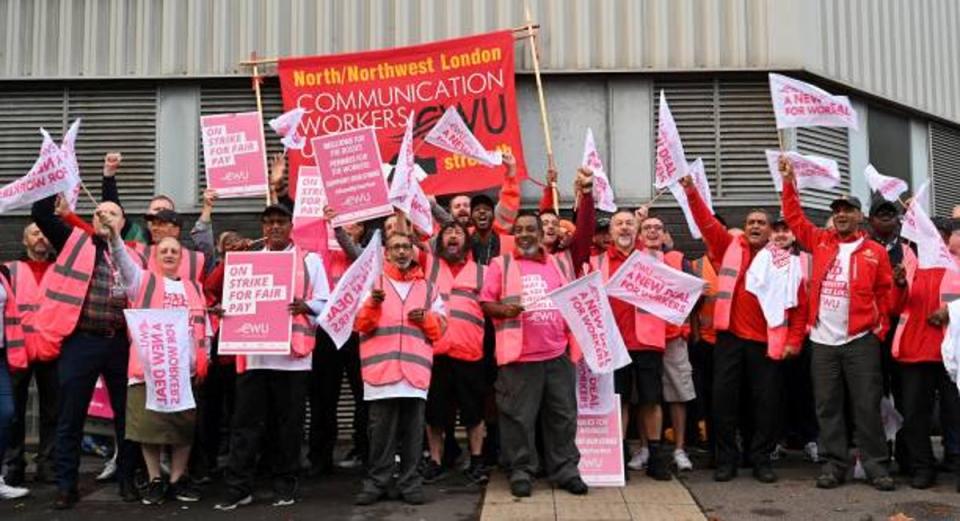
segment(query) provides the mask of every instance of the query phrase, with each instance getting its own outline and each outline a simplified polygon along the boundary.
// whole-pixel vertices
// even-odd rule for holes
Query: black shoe
[[[935,482],[935,475],[933,472],[925,471],[917,471],[911,479],[910,486],[915,489],[927,489],[933,486]]]
[[[60,491],[52,507],[56,510],[65,510],[72,509],[79,500],[79,495],[76,489],[68,491]]]
[[[14,487],[22,487],[25,482],[25,473],[23,469],[9,469],[4,477],[4,483],[9,486]]]
[[[141,498],[141,503],[145,505],[161,505],[165,501],[168,485],[162,478],[156,478],[151,480]]]
[[[667,460],[668,454],[658,444],[648,443],[649,457],[646,472],[647,476],[659,481],[667,481],[673,479],[669,469],[669,461]]]
[[[177,482],[171,483],[169,488],[170,496],[178,501],[185,502],[197,502],[201,500],[200,492],[195,488],[191,480],[187,476],[182,476]]]
[[[428,458],[421,471],[421,475],[425,484],[432,484],[442,479],[447,476],[447,471],[440,465],[431,458]]]
[[[425,503],[426,499],[424,493],[422,489],[417,489],[407,492],[401,493],[401,497],[404,502],[410,505],[421,505]]]
[[[487,469],[482,463],[476,462],[471,462],[470,466],[463,472],[471,484],[483,485],[489,482],[489,475]]]
[[[532,484],[529,480],[523,479],[518,480],[510,482],[510,486],[511,494],[515,497],[521,498],[522,497],[530,497],[532,492]]]
[[[589,488],[587,484],[578,476],[568,480],[560,486],[561,488],[574,495],[584,495],[588,494]]]
[[[238,507],[250,505],[253,501],[253,495],[234,491],[230,491],[224,500],[215,504],[214,509],[221,511],[231,511],[237,509]]]
[[[753,471],[753,476],[758,482],[765,483],[774,483],[779,479],[769,463],[762,463],[760,464],[755,464]]]
[[[718,465],[714,471],[713,477],[714,481],[721,482],[727,482],[732,480],[736,477],[737,473],[737,468],[732,465]]]
[[[122,501],[127,503],[138,502],[140,501],[142,496],[140,488],[137,487],[133,479],[122,479],[119,483],[119,493]]]
[[[384,491],[377,491],[363,490],[355,497],[354,504],[358,506],[366,506],[371,505],[386,497],[387,493]]]
[[[816,487],[822,489],[833,489],[839,487],[843,483],[842,479],[832,472],[823,472],[816,478]]]
[[[876,490],[881,491],[894,491],[896,487],[895,483],[892,477],[888,476],[881,476],[871,480],[871,484]]]

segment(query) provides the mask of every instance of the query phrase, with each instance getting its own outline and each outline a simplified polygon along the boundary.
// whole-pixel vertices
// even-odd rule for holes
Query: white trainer
[[[818,447],[818,443],[812,441],[805,444],[803,451],[805,456],[808,461],[815,463],[819,463],[820,461]]]
[[[673,454],[675,464],[677,467],[678,471],[693,471],[693,465],[686,452],[682,449],[676,449]]]
[[[21,487],[17,487],[6,485],[2,477],[0,477],[0,499],[17,499],[29,495],[30,491],[29,489]]]
[[[631,458],[627,465],[628,469],[637,471],[642,470],[646,467],[650,456],[648,447],[644,446],[637,452]]]

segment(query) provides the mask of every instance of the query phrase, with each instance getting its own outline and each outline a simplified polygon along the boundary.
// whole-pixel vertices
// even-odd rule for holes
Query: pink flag
[[[306,140],[304,136],[299,133],[298,129],[305,112],[303,108],[297,107],[267,122],[273,130],[281,136],[281,141],[286,149],[301,150],[306,144]]]
[[[706,176],[703,162],[701,158],[697,158],[696,160],[688,165],[688,171],[701,198],[712,212],[712,198]],[[685,216],[689,231],[694,239],[700,239],[702,235],[693,218],[688,198],[684,189],[679,183],[674,183],[668,187],[681,208]]]
[[[778,129],[812,126],[847,127],[858,130],[857,115],[846,96],[835,96],[813,85],[778,74],[769,73],[769,81],[772,101]]]
[[[661,189],[675,183],[685,176],[687,164],[680,136],[673,117],[671,113],[663,89],[660,94],[658,133],[657,137],[655,177],[655,188]]]
[[[959,267],[948,249],[935,225],[927,214],[922,202],[926,195],[927,181],[916,192],[904,216],[901,228],[901,236],[917,244],[918,267],[926,269],[942,267],[954,271],[960,271]]]
[[[593,372],[600,374],[609,373],[630,363],[630,358],[609,304],[609,300],[604,289],[600,272],[593,272],[552,292],[546,297],[552,301],[564,318],[579,344],[588,365]]]
[[[766,155],[768,166],[775,188],[778,192],[782,191],[782,175],[779,170],[779,158],[783,155],[787,156],[787,161],[792,165],[798,189],[814,188],[828,190],[838,185],[841,179],[837,162],[831,159],[812,155],[803,155],[793,151],[783,152],[779,150],[766,150]]]
[[[613,190],[605,171],[604,166],[595,145],[592,129],[588,128],[585,140],[582,165],[592,171],[594,176],[593,194],[595,201],[596,208],[603,211],[612,213],[617,211],[617,207],[615,203],[615,198]]]
[[[55,194],[70,191],[80,182],[74,154],[68,154],[58,147],[44,128],[40,128],[43,140],[39,156],[30,170],[23,176],[0,188],[0,213],[16,208],[22,207]]]
[[[699,298],[704,286],[704,281],[696,277],[675,269],[646,252],[634,251],[609,280],[606,285],[607,294],[611,297],[617,298],[642,309],[674,325],[681,325],[690,313]]]
[[[191,366],[196,364],[193,338],[190,332],[188,309],[183,308],[176,309],[128,309],[124,311],[129,336],[136,349],[143,366],[146,388],[146,410],[167,413],[177,412],[196,408],[191,386]]]
[[[325,249],[332,250],[340,250],[339,244],[336,242],[334,229],[329,222],[324,219],[324,209],[326,205],[326,198],[319,170],[312,166],[302,166],[299,171],[295,202],[293,212],[293,226],[291,236],[297,246],[308,251],[318,252]]]
[[[362,253],[350,266],[340,279],[332,292],[322,312],[317,318],[318,325],[326,331],[339,349],[347,342],[353,329],[355,319],[363,302],[364,295],[370,292],[377,278],[381,276],[383,271],[383,248],[381,244],[380,231],[377,230]]]
[[[426,142],[453,153],[462,155],[475,160],[484,165],[490,167],[502,164],[502,153],[498,151],[487,151],[467,126],[454,106],[449,106],[444,114],[425,138]]]
[[[878,172],[873,165],[868,164],[864,171],[867,183],[872,190],[879,193],[886,200],[892,202],[898,201],[900,196],[909,189],[905,181],[897,178],[883,175]]]

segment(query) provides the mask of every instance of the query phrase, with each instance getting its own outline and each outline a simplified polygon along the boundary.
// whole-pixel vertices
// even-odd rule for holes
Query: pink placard
[[[273,354],[285,355],[290,353],[292,318],[287,308],[293,299],[293,286],[296,257],[294,250],[276,252],[227,252],[224,278],[223,303],[224,315],[220,331],[219,353],[223,355]]]
[[[334,228],[323,217],[323,211],[327,203],[319,171],[316,167],[304,166],[299,171],[293,215],[292,239],[297,246],[308,251],[319,252],[325,249],[332,250],[341,250],[336,240]]]
[[[267,193],[267,176],[266,153],[261,115],[257,112],[222,114],[201,117],[201,130],[207,187],[215,190],[220,197],[229,198],[263,196]]]
[[[315,152],[316,164],[320,171],[328,204],[338,213],[331,223],[335,227],[350,223],[368,220],[392,214],[393,207],[388,198],[388,189],[381,168],[381,160],[374,128],[363,128],[356,130],[312,138],[311,144]]]
[[[625,487],[623,448],[622,442],[620,398],[618,394],[614,401],[615,405],[606,415],[578,414],[577,425],[576,444],[580,452],[580,461],[578,467],[582,478],[589,486],[606,487]]]
[[[109,420],[114,419],[114,413],[112,409],[108,391],[102,377],[98,377],[94,391],[88,409],[88,416]]]

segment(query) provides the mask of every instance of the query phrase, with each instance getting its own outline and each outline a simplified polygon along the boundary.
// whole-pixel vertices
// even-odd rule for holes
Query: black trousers
[[[380,494],[390,489],[393,476],[396,472],[396,490],[402,494],[414,492],[422,487],[422,480],[417,468],[421,455],[425,426],[425,400],[418,398],[393,398],[368,401],[369,419],[369,429],[368,433],[370,442],[367,479],[363,481],[363,490]],[[401,460],[398,467],[395,458],[399,454]]]
[[[224,423],[230,425],[235,406],[236,370],[233,364],[224,365],[217,362],[215,357],[210,363],[208,373],[197,393],[198,415],[196,427],[197,433],[194,449],[191,454],[191,469],[198,475],[204,475],[217,469],[219,455],[229,439],[224,440]]]
[[[323,467],[331,464],[338,437],[337,411],[341,393],[343,375],[346,374],[354,401],[353,430],[353,441],[354,449],[362,458],[366,458],[369,449],[368,434],[368,403],[364,401],[359,354],[359,339],[355,332],[339,351],[333,342],[325,332],[318,330],[316,348],[313,354],[313,364],[311,373],[310,392],[311,411],[309,445],[309,459],[314,467]]]
[[[688,346],[689,359],[693,368],[693,378],[696,396],[693,402],[688,406],[687,429],[687,441],[695,443],[698,439],[699,431],[698,423],[703,420],[706,424],[707,440],[709,447],[714,448],[714,441],[711,409],[712,407],[713,353],[715,349],[715,344],[702,340]]]
[[[823,471],[843,476],[850,464],[848,431],[844,413],[844,404],[849,399],[855,430],[854,438],[860,451],[861,461],[868,477],[872,479],[890,474],[885,464],[888,458],[888,451],[881,420],[880,407],[883,391],[880,342],[875,335],[869,333],[860,338],[839,346],[831,346],[813,343],[811,365],[817,416],[820,429],[819,444],[820,454],[824,461]]]
[[[776,442],[780,401],[780,364],[766,356],[767,344],[743,339],[729,333],[718,333],[718,341],[714,350],[713,397],[712,405],[715,431],[716,461],[717,466],[738,466],[740,458],[736,442],[736,434],[740,421],[740,410],[748,408],[752,427],[749,446],[745,448],[753,464],[769,464],[771,452]]]
[[[902,439],[905,451],[905,461],[900,462],[902,468],[913,474],[934,473],[936,463],[930,438],[935,397],[938,393],[940,397],[941,416],[956,419],[960,413],[960,398],[956,384],[950,381],[942,362],[931,362],[927,363],[901,363],[899,368],[902,388],[902,403],[898,405],[904,417],[903,423],[897,438]],[[957,425],[941,425],[944,432],[949,428],[956,429]]]
[[[11,375],[14,395],[15,415],[10,427],[10,434],[4,463],[6,467],[8,476],[18,474],[22,476],[26,467],[25,446],[26,409],[31,381],[35,379],[38,393],[39,407],[39,443],[35,462],[38,474],[50,478],[54,477],[52,471],[54,442],[57,423],[59,380],[57,362],[33,362],[26,370],[15,372]]]
[[[76,489],[80,459],[81,442],[88,408],[98,377],[103,375],[114,414],[114,424],[118,450],[118,482],[131,479],[133,466],[139,457],[137,445],[125,439],[125,420],[129,347],[127,336],[122,333],[111,338],[75,333],[64,340],[58,365],[59,387],[59,402],[55,446],[55,464],[58,488],[64,492]]]
[[[807,343],[798,356],[782,361],[782,408],[780,437],[803,445],[817,440],[818,430],[811,375],[811,362],[812,356],[810,344]]]
[[[226,484],[233,493],[252,494],[259,456],[267,457],[272,464],[273,486],[275,492],[282,495],[293,495],[297,491],[300,453],[303,436],[303,424],[309,372],[257,369],[249,370],[236,377],[236,399],[230,441],[230,452],[224,478]]]

